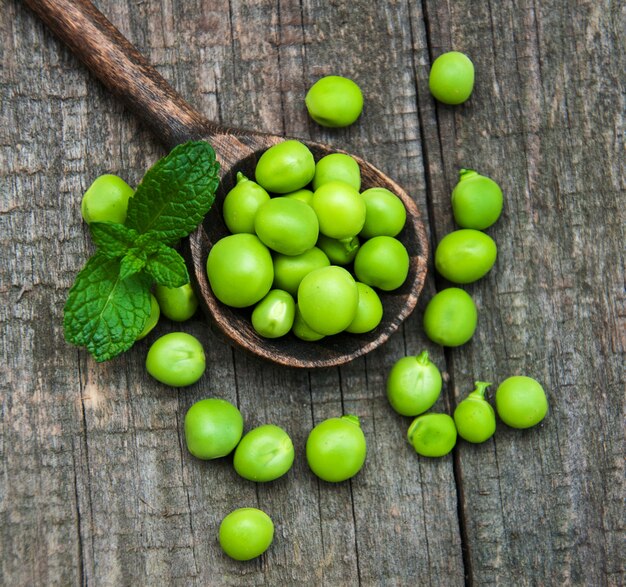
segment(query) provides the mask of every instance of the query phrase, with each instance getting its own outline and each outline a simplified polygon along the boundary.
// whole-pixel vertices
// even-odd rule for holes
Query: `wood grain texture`
[[[409,2],[242,1],[98,0],[97,6],[189,102],[211,119],[224,124],[298,136],[358,153],[398,181],[429,214],[432,243],[454,228],[448,199],[460,167],[474,167],[501,183],[506,197],[504,217],[489,231],[500,247],[496,268],[481,281],[467,287],[479,305],[479,328],[471,344],[445,352],[425,339],[420,318],[429,296],[446,284],[431,271],[416,311],[384,346],[340,368],[307,371],[277,367],[233,348],[199,316],[183,326],[163,321],[147,339],[116,360],[101,365],[62,341],[62,309],[68,288],[93,247],[78,211],[81,195],[97,175],[112,171],[136,185],[145,169],[165,152],[151,133],[118,103],[19,1],[7,0],[0,15],[0,228],[1,354],[0,585],[404,585],[409,584],[624,585],[624,255],[624,8],[614,1]],[[540,427],[519,433],[500,424],[494,438],[480,447],[460,443],[452,456],[438,460],[420,459],[403,439],[409,420],[393,414],[384,397],[385,376],[395,359],[427,348],[447,379],[436,409],[449,411],[478,377],[498,382],[515,372],[535,376],[545,385],[550,401],[550,415]],[[293,471],[274,483],[258,486],[237,478],[228,459],[203,463],[187,454],[181,429],[185,411],[194,401],[214,395],[239,404],[249,428],[268,421],[284,427],[293,436],[297,456]],[[370,450],[364,470],[349,483],[334,486],[315,480],[304,460],[305,435],[316,422],[346,411],[360,415]],[[206,347],[209,370],[200,382],[180,392],[155,383],[143,370],[146,349],[157,336],[179,328],[196,335]],[[348,74],[365,90],[366,107],[358,124],[340,131],[323,130],[306,117],[303,94],[320,75]],[[232,509],[245,504],[264,508],[276,521],[276,541],[261,559],[244,564],[226,559],[215,540],[219,521]],[[477,65],[477,86],[469,103],[457,109],[437,105],[427,92],[430,60],[449,48],[467,51]]]

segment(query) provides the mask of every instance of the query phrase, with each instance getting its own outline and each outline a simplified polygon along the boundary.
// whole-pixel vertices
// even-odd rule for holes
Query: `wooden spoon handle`
[[[171,147],[184,141],[217,135],[242,133],[231,129],[222,128],[208,121],[182,98],[148,62],[142,54],[121,34],[89,0],[23,0],[112,92],[120,96],[129,107],[154,130],[167,146]]]

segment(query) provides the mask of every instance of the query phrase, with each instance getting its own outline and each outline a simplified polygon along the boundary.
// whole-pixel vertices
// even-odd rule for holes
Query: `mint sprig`
[[[181,144],[149,169],[130,200],[125,224],[109,223],[94,223],[89,226],[97,250],[79,273],[69,292],[64,309],[64,332],[68,342],[85,347],[97,361],[109,360],[131,347],[142,330],[150,313],[150,289],[155,282],[168,287],[180,287],[190,280],[184,260],[170,245],[194,231],[212,206],[217,188],[219,167],[212,147],[203,140]]]

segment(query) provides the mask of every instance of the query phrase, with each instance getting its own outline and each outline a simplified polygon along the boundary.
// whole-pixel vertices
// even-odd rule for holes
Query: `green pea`
[[[150,294],[151,302],[151,307],[150,314],[147,319],[143,329],[138,336],[136,340],[141,340],[151,332],[158,322],[160,315],[160,307],[157,300],[154,295]]]
[[[418,454],[428,457],[440,457],[450,453],[456,444],[457,436],[457,432],[454,421],[448,414],[428,413],[417,417],[411,424],[408,430],[407,437],[409,442]]]
[[[193,289],[189,283],[177,288],[170,288],[160,285],[155,286],[155,295],[159,303],[162,314],[171,320],[180,322],[185,321],[192,317],[198,308],[198,300]]]
[[[271,199],[266,190],[256,183],[248,179],[243,173],[239,172],[237,175],[237,184],[227,194],[224,199],[222,211],[225,223],[231,233],[247,233],[254,234],[254,220],[259,207]]]
[[[257,427],[247,433],[240,441],[235,451],[233,462],[236,472],[245,479],[257,482],[266,482],[274,480],[285,474],[292,466],[295,454],[293,444],[288,434],[280,427],[268,424]]]
[[[129,199],[134,195],[134,190],[120,177],[110,174],[105,174],[97,178],[86,191],[81,202],[81,211],[83,218],[87,223],[98,222],[112,222],[121,224],[125,223]]]
[[[386,385],[387,397],[393,409],[398,413],[405,416],[416,416],[430,409],[438,399],[442,389],[442,377],[440,371],[430,359],[427,351],[422,351],[419,355],[403,357],[394,364],[389,374]]]
[[[277,289],[282,289],[295,296],[297,292],[299,284],[306,275],[315,269],[325,267],[331,264],[328,257],[320,248],[313,247],[299,255],[291,255],[275,254],[273,259],[274,277],[273,287]]]
[[[213,293],[222,303],[235,307],[245,307],[253,305],[265,296],[270,289],[274,278],[272,258],[268,249],[256,235],[243,233],[226,236],[214,244],[209,253],[207,261],[207,274]]]
[[[286,194],[304,188],[313,178],[315,171],[315,161],[313,155],[306,145],[296,140],[286,140],[267,149],[260,157],[255,170],[255,179],[265,190],[279,194]]]
[[[363,110],[363,96],[360,88],[353,80],[340,76],[326,76],[316,81],[306,94],[305,103],[310,116],[315,121],[322,126],[334,128],[349,126],[357,120]]]
[[[473,443],[482,443],[492,437],[496,429],[496,424],[495,413],[491,405],[486,401],[485,396],[486,390],[492,383],[477,381],[475,384],[475,390],[469,394],[467,398],[460,402],[456,408],[453,415],[458,434],[467,441]]]
[[[365,221],[366,209],[365,204],[359,192],[351,186],[342,181],[330,181],[320,186],[314,193],[312,201],[312,206],[319,220],[319,232],[332,238],[339,239],[351,238],[360,232]]]
[[[358,191],[361,185],[361,178],[360,169],[358,163],[354,158],[347,154],[339,153],[333,153],[323,157],[316,163],[315,174],[313,180],[313,190],[330,181],[341,181],[349,185]]]
[[[383,315],[383,305],[377,293],[369,286],[360,282],[356,282],[359,296],[357,308],[355,316],[351,323],[345,328],[346,332],[357,334],[369,332],[376,328],[381,322]]]
[[[223,457],[231,453],[240,441],[243,431],[243,418],[237,407],[225,400],[217,398],[207,398],[194,403],[185,414],[184,428],[186,444],[190,453],[199,459],[210,460]]]
[[[310,327],[304,320],[298,306],[296,306],[296,310],[292,332],[297,338],[307,342],[314,342],[325,338],[325,335],[317,332]]]
[[[301,201],[309,205],[312,205],[313,191],[306,189],[301,189],[296,191],[285,194],[283,197],[291,199],[296,199]]]
[[[335,265],[347,265],[353,261],[360,247],[360,242],[358,236],[349,237],[341,239],[334,239],[325,235],[320,234],[318,238],[317,245],[326,255],[330,262]]]
[[[219,530],[219,541],[222,548],[227,555],[236,560],[241,561],[250,560],[259,556],[267,550],[273,541],[274,531],[274,525],[270,517],[264,512],[256,508],[239,508],[230,513],[222,520]]]
[[[495,181],[470,169],[461,169],[459,181],[453,190],[451,197],[451,201],[454,217],[457,224],[462,227],[483,230],[494,224],[500,216],[503,206],[503,197],[501,189]]]
[[[256,305],[252,313],[251,319],[254,330],[263,337],[272,339],[283,336],[289,332],[293,325],[295,314],[295,302],[292,296],[288,292],[278,289],[273,289]]]
[[[360,426],[359,417],[352,415],[346,415],[339,418],[330,418],[316,425],[307,437],[306,452],[307,461],[313,473],[323,480],[330,482],[339,482],[344,481],[354,476],[361,470],[366,458],[366,440]]]
[[[146,358],[146,367],[149,374],[162,383],[175,387],[181,387],[190,385],[198,381],[203,374],[206,366],[204,350],[200,342],[194,336],[181,332],[173,332],[160,337],[151,345]]]
[[[375,187],[364,191],[361,195],[366,205],[366,215],[365,222],[360,234],[364,238],[371,238],[377,236],[388,236],[393,237],[400,233],[406,222],[406,209],[402,201],[391,191],[381,187]]]
[[[366,241],[360,246],[354,261],[354,271],[359,281],[386,291],[394,290],[401,286],[407,278],[410,262],[409,254],[403,244],[395,238],[387,236],[377,236]]]
[[[472,61],[463,53],[452,51],[441,55],[433,62],[429,77],[429,85],[432,95],[440,102],[451,105],[457,105],[466,101],[472,93],[474,82],[474,67]]]
[[[473,282],[481,278],[489,272],[495,263],[497,255],[497,247],[495,241],[485,233],[472,229],[460,229],[447,234],[440,242],[435,251],[435,267],[442,276],[455,283],[465,284]]]
[[[476,307],[470,295],[462,289],[453,287],[444,289],[435,295],[428,303],[424,312],[423,321],[424,330],[429,339],[443,346],[454,347],[467,343],[474,334],[477,324],[477,312]]]
[[[337,266],[330,266],[314,270],[306,275],[302,280],[298,289],[298,306],[305,322],[316,332],[326,335],[337,334],[349,326],[356,314],[358,303],[358,289],[355,281],[351,274],[345,269]]]
[[[319,226],[317,217],[312,207],[299,200],[281,197],[277,197],[268,201],[259,208],[256,214],[254,224],[256,234],[265,245],[276,252],[288,255],[298,255],[313,247],[317,240],[319,232]]]
[[[503,381],[497,389],[495,397],[496,409],[501,420],[510,427],[521,429],[532,427],[542,421],[548,412],[548,404],[545,392],[540,383],[532,378],[524,376],[513,376]]]

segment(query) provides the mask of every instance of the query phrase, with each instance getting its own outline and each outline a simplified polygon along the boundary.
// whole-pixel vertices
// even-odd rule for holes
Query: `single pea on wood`
[[[454,347],[460,346],[468,342],[472,337],[476,329],[478,316],[476,307],[470,295],[460,288],[451,287],[441,290],[427,304],[423,318],[423,325],[426,335],[433,341],[443,346]]]
[[[182,387],[191,385],[199,380],[205,371],[206,361],[204,350],[199,340],[193,336],[183,332],[173,332],[164,335],[157,339],[151,346],[146,357],[146,368],[149,374],[157,380],[172,387]]]
[[[329,75],[316,81],[306,94],[305,101],[306,107],[312,119],[322,126],[333,128],[345,127],[354,123],[362,113],[364,99],[360,87],[352,80],[343,76]]]
[[[433,406],[439,397],[441,392],[443,383],[441,374],[438,368],[430,359],[427,351],[422,351],[419,355],[403,357],[392,366],[386,382],[386,391],[388,400],[392,408],[398,413],[405,416],[416,416],[425,412]]]
[[[512,428],[525,429],[536,425],[544,419],[548,410],[548,404],[545,392],[540,383],[534,379],[526,376],[514,376],[508,378],[500,384],[496,392],[495,399],[497,413],[503,422]]]
[[[491,237],[480,231],[472,229],[460,229],[447,234],[438,244],[435,251],[435,266],[438,272],[449,281],[460,284],[466,284],[474,282],[486,275],[494,265],[497,257],[497,245]]]
[[[483,230],[493,225],[500,217],[503,207],[503,195],[500,186],[493,180],[470,169],[461,169],[459,173],[459,181],[453,189],[451,197],[451,203],[455,220],[460,227],[470,229]]]
[[[440,102],[451,105],[459,105],[469,99],[474,87],[474,66],[471,60],[463,53],[456,51],[450,51],[441,55],[433,62],[429,76],[429,87],[432,94]]]
[[[320,479],[330,482],[339,482],[344,481],[354,476],[361,470],[366,458],[366,440],[360,426],[359,418],[354,415],[346,415],[339,418],[329,418],[316,425],[309,434],[306,445],[306,458],[311,469]]]
[[[453,417],[459,435],[465,440],[472,443],[482,443],[492,437],[496,429],[496,420],[494,410],[485,398],[486,389],[492,384],[487,382],[477,381],[475,384],[475,389],[463,400],[459,403],[454,412]]]
[[[185,416],[184,427],[186,444],[190,453],[199,459],[208,460],[224,457],[232,452],[240,441],[243,431],[243,418],[239,409],[228,401],[218,398],[207,398],[194,403],[189,409]]]
[[[124,224],[126,218],[129,200],[134,194],[134,190],[121,178],[112,174],[104,174],[95,179],[83,196],[81,203],[81,212],[84,220],[89,224],[93,222],[112,222]]]
[[[257,557],[264,553],[273,542],[274,534],[274,525],[272,519],[263,511],[257,508],[248,507],[235,509],[222,520],[219,530],[219,543],[226,554],[237,561],[246,561]]]
[[[244,435],[235,450],[233,461],[234,467],[237,473],[244,478],[256,482],[267,482],[275,480],[287,473],[293,464],[295,456],[293,443],[286,431],[275,425],[267,424],[255,428]]]
[[[451,452],[456,443],[457,437],[457,430],[453,419],[448,414],[440,413],[428,413],[417,417],[411,424],[407,433],[407,439],[417,453],[423,456],[430,457],[441,457],[446,455]]]

